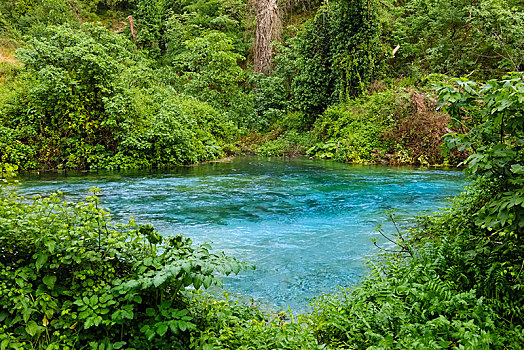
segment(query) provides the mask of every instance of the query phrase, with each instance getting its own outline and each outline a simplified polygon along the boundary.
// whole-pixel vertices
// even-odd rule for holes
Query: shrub
[[[246,79],[244,70],[238,64],[239,60],[244,60],[243,56],[235,52],[232,39],[225,34],[217,31],[210,31],[197,37],[186,40],[180,53],[174,56],[171,61],[178,76],[176,79],[177,87],[184,93],[195,97],[212,105],[228,114],[229,119],[235,122],[238,127],[249,128],[252,123],[257,122],[254,116],[254,109],[252,97],[244,92],[242,86]]]
[[[279,157],[284,156],[294,156],[304,154],[305,150],[310,147],[313,141],[313,135],[306,133],[299,133],[293,130],[290,130],[283,133],[273,140],[270,140],[262,144],[258,149],[257,153],[264,156],[275,156]]]
[[[111,168],[155,166],[157,167],[196,163],[202,161],[215,159],[223,156],[223,147],[234,139],[238,132],[233,124],[225,115],[206,103],[189,96],[179,95],[167,86],[160,89],[150,89],[142,92],[136,96],[136,105],[146,105],[141,112],[141,123],[136,125],[130,132],[124,135],[115,158],[106,160],[98,166],[105,168]]]
[[[197,289],[221,282],[215,274],[237,273],[247,266],[219,253],[211,253],[208,245],[193,247],[190,240],[181,236],[162,237],[151,225],[138,225],[131,219],[128,224],[113,224],[107,210],[100,208],[95,189],[85,202],[73,203],[62,201],[57,193],[47,198],[37,196],[32,201],[17,196],[14,191],[3,188],[0,194],[0,317],[1,324],[0,343],[1,348],[27,349],[31,348],[66,349],[89,347],[93,349],[146,348],[188,348],[191,331],[196,329],[196,316],[188,310],[185,289],[190,286]]]
[[[3,124],[21,134],[18,140],[27,146],[33,147],[37,153],[37,162],[52,168],[60,167],[69,168],[88,168],[91,157],[98,157],[114,152],[119,138],[126,128],[130,100],[120,75],[129,63],[132,55],[130,42],[100,27],[87,23],[78,31],[67,26],[49,27],[33,38],[27,48],[18,49],[17,56],[24,64],[24,73],[21,78],[24,83],[3,115]],[[25,167],[33,167],[34,164],[21,164]]]
[[[197,295],[190,305],[195,314],[199,315],[202,322],[199,326],[200,331],[192,338],[192,346],[197,349],[241,349],[245,350],[252,349],[287,349],[291,350],[300,349],[312,350],[323,349],[323,346],[319,345],[313,334],[300,319],[289,319],[289,315],[283,312],[271,315],[264,314],[255,307],[248,307],[228,299],[218,300]]]
[[[524,341],[521,318],[523,294],[514,292],[522,287],[522,278],[516,280],[501,270],[505,257],[496,253],[495,247],[479,242],[477,237],[483,233],[474,223],[474,215],[488,195],[479,183],[466,191],[455,201],[453,206],[436,216],[428,217],[421,221],[417,231],[412,232],[411,240],[405,241],[397,236],[400,249],[388,248],[388,250],[400,250],[408,244],[412,257],[402,253],[384,253],[382,261],[372,264],[373,273],[358,286],[338,293],[317,298],[314,303],[315,309],[309,322],[320,342],[325,343],[335,348],[377,348],[400,349],[409,348],[432,349],[466,348],[477,349],[500,348],[520,349]]]
[[[358,163],[377,161],[387,152],[392,143],[382,136],[393,125],[406,114],[409,109],[409,104],[406,93],[398,93],[392,90],[382,91],[369,96],[363,96],[347,103],[329,107],[321,117],[316,120],[314,127],[314,132],[323,142],[310,149],[308,154]]]

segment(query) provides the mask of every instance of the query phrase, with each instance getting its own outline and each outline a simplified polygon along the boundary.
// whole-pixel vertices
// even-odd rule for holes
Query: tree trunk
[[[278,12],[277,0],[254,0],[256,12],[256,34],[255,43],[254,66],[255,72],[260,72],[266,74],[268,74],[271,69],[271,65],[272,51],[271,42],[279,39],[280,34],[281,24]]]

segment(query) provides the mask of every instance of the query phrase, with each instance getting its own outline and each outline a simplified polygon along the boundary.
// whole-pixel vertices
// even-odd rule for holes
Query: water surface
[[[225,288],[233,293],[254,299],[258,303],[286,309],[289,305],[295,311],[304,310],[308,300],[320,294],[336,290],[336,286],[349,286],[357,282],[367,272],[364,259],[379,253],[370,240],[380,236],[374,230],[380,223],[388,233],[394,229],[387,223],[386,210],[395,209],[400,224],[405,226],[413,215],[424,210],[435,210],[445,205],[445,198],[458,194],[465,182],[462,173],[455,170],[435,170],[378,166],[361,166],[300,158],[287,160],[246,157],[229,161],[160,171],[106,172],[29,175],[22,179],[20,191],[23,195],[46,194],[59,190],[65,194],[67,200],[82,200],[93,186],[101,188],[101,203],[110,209],[115,220],[125,222],[132,215],[138,224],[150,222],[164,235],[183,233],[196,243],[213,242],[213,247],[241,260],[255,264],[257,269],[225,280]]]

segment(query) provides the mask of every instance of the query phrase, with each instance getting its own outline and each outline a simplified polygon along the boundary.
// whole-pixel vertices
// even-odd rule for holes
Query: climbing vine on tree
[[[380,33],[375,2],[362,0],[348,1],[327,2],[321,7],[312,21],[305,25],[304,29],[292,43],[296,52],[296,65],[292,85],[297,107],[301,110],[309,114],[317,115],[323,112],[328,105],[344,101],[348,98],[359,95],[374,76],[380,56],[380,46],[379,41]]]

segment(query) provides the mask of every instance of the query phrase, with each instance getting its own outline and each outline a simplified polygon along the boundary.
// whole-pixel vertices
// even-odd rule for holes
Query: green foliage
[[[474,270],[477,275],[478,287],[496,306],[500,315],[521,325],[523,317],[522,303],[522,256],[524,249],[524,178],[522,168],[524,161],[524,131],[522,127],[524,123],[523,105],[524,101],[524,83],[520,73],[500,80],[491,80],[482,85],[465,79],[453,79],[451,84],[438,88],[439,96],[446,103],[443,107],[451,115],[454,126],[458,128],[472,115],[479,119],[468,134],[452,133],[447,137],[448,147],[471,148],[475,152],[466,160],[468,174],[483,184],[482,191],[483,197],[478,201],[476,210],[470,214],[477,233],[473,240],[476,244],[476,250],[482,258],[474,266]]]
[[[303,154],[306,149],[311,146],[314,138],[311,134],[303,133],[299,133],[293,130],[288,130],[280,135],[275,139],[267,142],[263,144],[258,148],[257,153],[261,155],[270,157],[273,156],[279,157],[286,156],[294,156]]]
[[[193,37],[201,36],[209,31],[219,31],[226,34],[232,41],[236,52],[244,56],[247,55],[249,48],[249,38],[245,34],[246,22],[249,15],[248,1],[242,0],[201,0],[195,1],[185,0],[181,0],[178,5],[180,9],[174,13],[168,20],[179,24],[178,28]],[[175,46],[183,41],[175,41],[178,34],[174,31],[168,32],[169,44]]]
[[[380,137],[388,123],[387,119],[382,122],[378,121],[384,117],[381,114],[359,115],[358,112],[352,113],[346,104],[329,107],[316,124],[318,132],[324,134],[331,141],[333,154],[330,158],[334,158],[359,163],[373,160],[373,152],[380,150],[384,153],[386,146],[380,139]],[[326,151],[326,144],[318,146],[318,150]],[[312,155],[316,154],[317,149],[313,148],[308,151]],[[322,153],[323,159],[330,154]]]
[[[227,299],[221,300],[211,299],[197,295],[191,304],[195,314],[199,315],[202,321],[200,325],[201,333],[196,333],[192,340],[192,346],[196,349],[275,349],[304,349],[311,350],[325,348],[318,344],[311,331],[305,328],[305,324],[299,320],[291,318],[287,314],[282,312],[274,315],[265,315],[255,307],[247,307]]]
[[[441,149],[443,143],[442,136],[448,132],[449,117],[440,112],[435,111],[437,104],[434,99],[428,98],[424,91],[405,89],[399,90],[393,87],[389,87],[383,82],[376,82],[371,86],[376,90],[341,104],[331,106],[315,121],[313,131],[319,142],[308,150],[308,155],[320,158],[332,158],[347,162],[368,163],[418,164],[422,165],[457,164],[467,156],[467,152],[454,150],[443,153]]]
[[[23,169],[40,168],[130,168],[190,164],[223,156],[223,147],[237,135],[237,130],[230,120],[247,110],[241,102],[245,95],[239,89],[238,82],[243,72],[236,64],[237,55],[229,51],[230,43],[221,33],[210,33],[206,40],[195,41],[192,59],[185,62],[191,67],[179,78],[186,82],[181,89],[212,102],[220,110],[195,98],[177,93],[174,89],[159,82],[157,74],[150,61],[133,51],[131,42],[98,26],[86,25],[79,31],[65,26],[48,28],[44,34],[32,40],[32,46],[18,50],[18,56],[25,64],[20,79],[22,84],[8,101],[0,119],[0,143],[3,147],[0,153],[0,161],[15,165]],[[227,114],[223,111],[232,102],[239,102]],[[224,51],[206,49],[214,44],[224,47]],[[205,51],[197,44],[203,42]],[[237,97],[226,97],[230,93]]]
[[[8,163],[3,162],[1,163],[0,164],[0,178],[8,178],[13,177],[17,175],[18,166]]]
[[[384,133],[399,120],[406,115],[409,107],[406,94],[394,92],[392,89],[369,96],[365,96],[349,101],[345,104],[335,105],[328,108],[321,117],[316,120],[314,127],[314,132],[323,141],[308,150],[309,155],[321,158],[333,158],[348,162],[370,162],[378,160],[388,151],[391,142],[383,137]]]
[[[471,74],[483,78],[498,76],[508,71],[518,70],[522,66],[523,40],[521,33],[524,29],[523,12],[516,9],[523,4],[516,1],[496,1],[490,0],[468,1],[463,0],[455,1],[412,0],[389,6],[392,13],[390,35],[384,39],[393,47],[400,44],[400,49],[391,60],[390,75],[411,75],[419,78],[428,73],[441,73],[453,75]]]
[[[253,74],[250,80],[253,87],[250,93],[253,97],[257,116],[255,124],[250,125],[251,130],[255,131],[262,130],[266,130],[270,127],[278,124],[283,127],[288,128],[302,129],[304,127],[297,119],[290,123],[283,120],[287,118],[287,112],[290,107],[290,96],[289,91],[286,87],[284,77],[277,74],[267,76],[263,74]]]
[[[100,208],[96,190],[85,202],[71,203],[62,201],[57,193],[47,198],[36,197],[31,201],[17,196],[14,191],[2,189],[0,216],[0,317],[2,321],[0,341],[1,348],[27,349],[31,348],[54,349],[90,348],[95,349],[118,349],[124,347],[129,349],[162,348],[167,344],[172,348],[186,348],[198,321],[187,308],[186,287],[206,288],[221,281],[214,275],[236,273],[247,266],[219,253],[210,253],[209,244],[193,247],[190,240],[181,236],[161,237],[150,224],[137,227],[132,218],[128,224],[113,224],[107,210]]]
[[[167,86],[159,89],[142,90],[141,94],[135,96],[134,104],[145,107],[140,112],[143,119],[141,123],[124,135],[116,155],[110,159],[103,159],[98,166],[102,168],[132,168],[156,166],[162,167],[185,164],[192,164],[202,161],[216,159],[223,156],[223,147],[235,137],[237,130],[231,121],[227,119],[226,115],[218,111],[208,104],[191,97],[178,94]]]
[[[128,41],[97,26],[86,24],[79,30],[74,30],[66,26],[50,27],[31,40],[31,45],[18,51],[17,56],[24,64],[23,86],[5,113],[4,126],[13,130],[14,135],[19,134],[18,140],[27,147],[33,147],[41,162],[51,167],[88,167],[91,158],[114,150],[115,142],[126,129],[126,117],[130,101],[120,76],[131,58],[131,48]],[[24,167],[34,167],[34,164],[20,163]]]
[[[453,124],[457,127],[462,126],[464,119],[471,115],[472,110],[476,114],[480,111],[480,122],[467,134],[452,133],[448,135],[447,144],[453,147],[472,148],[475,152],[466,161],[469,174],[474,177],[483,177],[493,182],[494,199],[486,204],[478,214],[477,222],[492,231],[495,236],[506,243],[521,242],[524,229],[524,131],[522,127],[524,123],[524,82],[522,75],[518,74],[499,80],[490,80],[483,85],[463,79],[452,79],[454,84],[438,88],[439,98],[448,104],[442,106],[451,115]]]
[[[72,25],[80,23],[73,10],[80,5],[75,1],[55,0],[23,0],[21,1],[2,1],[0,4],[0,36],[16,39],[20,39],[29,32],[37,32],[44,29],[47,25],[58,25],[68,23]]]
[[[243,79],[243,70],[237,65],[237,61],[243,59],[242,56],[233,52],[233,46],[231,41],[224,33],[214,31],[208,33],[203,36],[189,40],[184,43],[185,47],[184,51],[173,59],[173,63],[176,67],[176,70],[182,73],[181,81],[186,91],[205,96],[209,101],[222,95],[220,93],[233,93],[238,89],[238,85]]]
[[[163,48],[165,47],[164,36],[165,28],[164,19],[168,2],[161,0],[140,0],[137,1],[135,14],[137,21],[138,32],[136,38],[137,45],[150,51],[148,52],[154,57],[159,57]]]
[[[296,107],[307,114],[314,116],[321,114],[328,105],[339,102],[344,102],[349,96],[357,96],[364,90],[364,86],[372,80],[375,70],[375,63],[378,62],[380,29],[376,20],[376,4],[372,1],[339,1],[325,5],[320,8],[313,21],[307,23],[291,42],[292,48],[292,59],[294,63],[294,74],[292,78],[292,90]]]
[[[364,348],[377,348],[400,349],[408,348],[427,349],[469,348],[482,349],[505,347],[517,350],[524,340],[521,326],[506,323],[474,288],[464,288],[463,281],[468,279],[468,272],[463,269],[463,265],[471,255],[465,255],[469,247],[463,246],[457,241],[443,241],[438,244],[428,243],[418,248],[416,257],[408,262],[399,261],[395,256],[392,261],[378,266],[374,271],[376,277],[366,279],[362,284],[352,290],[344,290],[340,293],[319,298],[315,301],[315,310],[310,321],[319,340],[337,348],[359,349]]]
[[[184,42],[184,49],[177,55],[172,58],[173,69],[176,75],[175,82],[184,93],[192,95],[222,110],[228,114],[230,120],[234,121],[238,126],[246,128],[254,120],[254,111],[250,96],[244,93],[241,84],[246,80],[245,73],[237,63],[245,58],[234,51],[233,42],[226,34],[216,31],[210,31],[203,35]]]
[[[246,14],[246,1],[240,0],[208,0],[190,1],[184,0],[170,1],[158,0],[152,1],[138,0],[134,13],[137,23],[137,42],[139,46],[147,50],[152,57],[159,58],[163,56],[169,62],[173,56],[185,51],[182,46],[185,41],[206,35],[208,32],[219,31],[232,39],[236,53],[246,54],[249,46],[244,37],[244,29]]]

